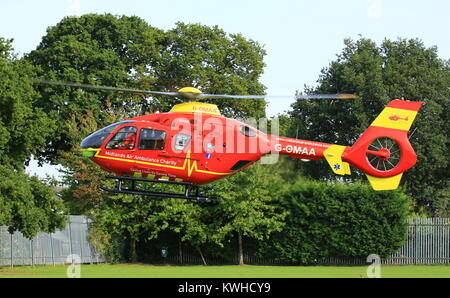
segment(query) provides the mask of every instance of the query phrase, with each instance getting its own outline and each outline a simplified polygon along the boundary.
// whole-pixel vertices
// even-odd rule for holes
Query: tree
[[[246,38],[239,34],[228,34],[216,26],[211,27],[198,24],[186,24],[178,22],[175,28],[166,32],[164,46],[161,56],[161,64],[156,66],[156,70],[159,88],[168,90],[187,86],[191,86],[201,89],[204,93],[221,94],[264,94],[265,87],[259,81],[265,65],[263,61],[266,52],[257,42]],[[237,101],[226,99],[210,100],[219,106],[224,115],[231,117],[254,117],[259,118],[265,116],[265,100]],[[180,101],[170,100],[166,108]]]
[[[64,187],[62,192],[62,197],[69,209],[71,214],[88,214],[91,210],[96,208],[100,202],[108,197],[104,192],[100,191],[99,187],[108,183],[105,178],[106,172],[100,169],[98,165],[93,162],[91,158],[86,158],[77,146],[85,137],[101,128],[98,124],[91,111],[87,111],[87,113],[77,118],[73,115],[68,119],[64,123],[71,138],[74,143],[68,151],[62,151],[58,153],[59,157],[56,161],[64,167],[59,171],[63,174],[61,183]],[[102,111],[105,123],[114,123],[123,120],[127,118],[127,114],[122,108],[114,112],[110,107],[106,111]],[[110,103],[106,103],[108,108]]]
[[[26,237],[30,239],[34,237],[38,232],[53,232],[58,228],[63,228],[66,220],[64,204],[55,194],[51,186],[43,184],[36,176],[31,177],[23,173],[19,173],[10,167],[4,165],[0,165],[0,175],[2,178],[0,182],[0,225],[4,225],[8,227],[8,232],[13,233],[18,230]]]
[[[158,204],[159,208],[152,213],[148,220],[151,225],[147,227],[148,235],[147,240],[156,239],[159,237],[158,232],[170,231],[178,235],[178,250],[180,262],[182,263],[182,242],[191,244],[198,252],[202,259],[204,265],[208,265],[200,247],[210,241],[211,236],[210,233],[211,232],[206,223],[206,209],[208,206],[200,204],[196,202],[180,200],[164,200]]]
[[[155,64],[161,48],[162,31],[152,27],[138,17],[88,14],[80,17],[66,17],[55,26],[49,28],[37,49],[28,54],[26,58],[34,65],[38,67],[38,76],[49,80],[135,88],[140,86],[134,75],[139,72],[145,72],[150,80],[154,75],[151,70],[151,65]],[[125,108],[132,114],[138,114],[140,110],[147,108],[147,101],[142,96],[128,93],[121,94],[95,90],[82,90],[70,87],[44,85],[39,87],[42,97],[34,103],[40,107],[58,121],[58,128],[48,141],[48,145],[42,157],[54,162],[58,157],[58,152],[69,150],[73,142],[64,121],[73,115],[77,118],[90,110],[99,125],[104,125],[106,120],[102,111],[106,110],[109,103],[111,109]]]
[[[7,225],[10,233],[17,231],[22,232],[26,237],[31,238],[39,231],[53,232],[55,228],[64,226],[64,211],[62,201],[55,196],[50,186],[44,184],[36,177],[30,177],[24,173],[25,166],[33,154],[38,154],[45,144],[45,138],[51,133],[55,122],[45,114],[41,109],[33,107],[32,102],[39,95],[33,90],[32,80],[34,76],[32,65],[23,60],[17,60],[10,45],[11,41],[0,38],[0,177],[0,225]]]
[[[12,165],[16,170],[24,170],[24,165],[29,159],[31,155],[39,154],[45,140],[51,133],[55,126],[55,121],[46,115],[42,109],[33,106],[33,100],[40,96],[33,88],[32,81],[35,76],[31,64],[21,59],[16,59],[11,46],[11,41],[0,38],[0,132],[1,136],[0,145],[0,163]]]
[[[270,234],[276,231],[280,231],[284,224],[283,220],[288,212],[280,210],[277,206],[277,201],[283,190],[284,182],[280,176],[273,174],[277,165],[269,165],[257,164],[244,171],[237,174],[232,177],[218,181],[214,185],[216,194],[221,198],[217,206],[211,207],[209,218],[215,232],[211,235],[213,240],[218,244],[222,246],[226,239],[236,237],[238,242],[238,255],[239,265],[244,265],[244,256],[243,245],[244,237],[256,239],[261,241],[268,238]]]
[[[357,93],[358,99],[351,101],[297,101],[293,106],[291,117],[298,120],[291,130],[298,129],[302,137],[319,141],[351,146],[391,99],[400,98],[411,100],[424,100],[426,103],[420,111],[413,126],[416,131],[411,136],[411,142],[418,156],[418,162],[412,169],[405,173],[404,178],[408,193],[412,195],[417,202],[418,207],[426,207],[431,214],[436,211],[434,198],[437,191],[446,187],[449,178],[448,163],[445,153],[450,141],[448,124],[450,73],[449,62],[439,58],[436,47],[426,48],[422,42],[416,39],[408,40],[401,39],[394,41],[386,40],[379,46],[369,39],[362,38],[356,41],[345,39],[345,48],[329,66],[323,69],[316,88],[306,88],[306,92],[331,93]],[[313,178],[330,177],[331,173],[325,164],[311,163],[303,166]],[[353,180],[361,175],[355,172]]]
[[[28,54],[26,58],[39,69],[39,76],[49,80],[163,91],[175,91],[182,87],[191,86],[201,88],[202,92],[237,93],[251,93],[262,94],[265,88],[259,81],[264,66],[263,59],[265,52],[259,44],[238,34],[228,34],[216,27],[178,23],[176,28],[165,32],[149,25],[143,20],[137,17],[89,14],[79,17],[67,17],[55,26],[49,28],[37,49]],[[106,124],[103,112],[107,109],[108,101],[111,109],[123,108],[134,116],[156,111],[168,111],[173,104],[181,102],[181,99],[160,96],[147,99],[141,95],[86,89],[82,90],[64,86],[39,86],[42,97],[34,103],[57,120],[58,127],[54,134],[47,140],[48,147],[39,157],[52,162],[56,161],[60,152],[69,150],[74,141],[68,131],[64,120],[74,115],[76,119],[90,110],[99,126]],[[265,115],[265,104],[264,100],[244,101],[216,100],[225,115],[234,115],[259,117]]]
[[[180,261],[181,259],[181,242],[187,242],[197,249],[202,258],[205,265],[207,265],[200,248],[200,245],[205,244],[209,236],[207,227],[204,222],[204,211],[203,207],[194,202],[172,199],[167,199],[161,200],[157,198],[140,196],[122,195],[113,195],[100,202],[96,209],[91,211],[93,218],[93,232],[90,237],[95,236],[97,247],[112,259],[120,259],[120,253],[117,252],[119,245],[113,235],[119,235],[119,239],[125,239],[128,249],[129,259],[134,262],[140,259],[138,253],[138,245],[144,245],[145,241],[156,239],[161,236],[161,233],[169,231],[178,235],[178,239],[180,250]]]

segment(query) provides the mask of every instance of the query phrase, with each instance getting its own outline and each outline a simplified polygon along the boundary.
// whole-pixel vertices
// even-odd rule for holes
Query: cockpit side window
[[[140,133],[139,144],[138,148],[142,150],[160,150],[164,149],[165,145],[166,137],[166,132],[161,130],[157,130],[146,128],[142,128]]]
[[[135,145],[137,128],[133,126],[127,126],[120,129],[108,143],[106,146],[106,149],[131,150],[134,149]]]
[[[123,121],[115,123],[112,124],[106,127],[95,132],[84,139],[80,145],[81,149],[94,148],[99,148],[101,147],[103,143],[114,130],[118,127],[122,125],[128,123],[132,123],[136,121],[128,120],[127,121]]]

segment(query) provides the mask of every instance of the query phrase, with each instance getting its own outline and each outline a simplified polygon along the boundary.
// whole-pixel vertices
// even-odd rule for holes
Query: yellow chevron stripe
[[[410,128],[418,112],[409,110],[386,107],[378,116],[370,126],[375,126],[379,127],[396,129],[408,131]]]

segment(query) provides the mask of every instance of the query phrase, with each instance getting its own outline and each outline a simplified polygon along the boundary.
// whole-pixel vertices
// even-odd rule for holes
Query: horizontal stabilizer
[[[388,190],[393,190],[397,189],[400,183],[401,178],[403,174],[403,173],[394,176],[386,178],[380,178],[371,176],[366,174],[367,177],[373,189],[377,191]]]
[[[324,151],[324,156],[334,173],[340,175],[351,175],[350,167],[348,163],[347,162],[343,162],[341,157],[343,153],[347,147],[338,145],[332,145]]]

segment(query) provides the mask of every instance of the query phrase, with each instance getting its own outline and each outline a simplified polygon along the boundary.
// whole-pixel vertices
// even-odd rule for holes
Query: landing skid
[[[134,195],[150,196],[162,198],[172,198],[179,199],[194,200],[202,202],[210,202],[218,198],[214,197],[200,195],[199,186],[186,182],[174,181],[162,180],[146,179],[133,177],[119,176],[107,176],[106,178],[116,180],[116,188],[109,188],[104,186],[100,186],[100,189],[110,192]],[[161,192],[157,191],[141,190],[137,188],[137,182],[149,183],[154,185],[159,184],[167,184],[184,186],[184,193]],[[124,187],[123,182],[126,181],[131,181],[131,187]]]

